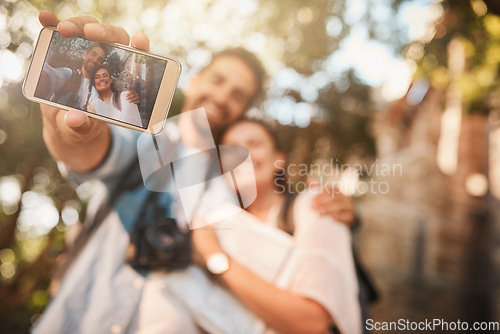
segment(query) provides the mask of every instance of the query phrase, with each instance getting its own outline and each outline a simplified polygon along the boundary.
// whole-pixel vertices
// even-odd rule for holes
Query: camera
[[[169,271],[186,268],[190,264],[191,258],[191,245],[189,232],[182,232],[178,227],[175,219],[166,217],[161,217],[156,219],[152,225],[145,227],[139,226],[143,224],[136,225],[131,234],[131,241],[127,253],[127,260],[130,265],[136,269],[149,270],[164,270]]]

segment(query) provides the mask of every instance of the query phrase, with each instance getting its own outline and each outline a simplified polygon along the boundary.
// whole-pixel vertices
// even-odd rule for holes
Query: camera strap
[[[157,217],[166,216],[167,214],[166,210],[157,204],[159,195],[159,193],[149,191],[147,195],[146,199],[143,203],[130,231],[130,241],[126,256],[127,262],[133,267],[140,267],[141,262],[143,269],[147,265],[147,260],[145,240],[146,230],[155,219]]]
[[[61,279],[78,256],[95,232],[112,210],[113,206],[117,200],[125,191],[134,189],[142,183],[142,176],[140,170],[138,158],[136,159],[127,170],[115,190],[110,193],[108,197],[108,200],[103,202],[94,215],[88,215],[82,226],[82,228],[73,245],[67,252],[68,253],[63,263],[55,269],[53,277],[57,279]]]
[[[281,210],[278,216],[278,222],[277,227],[290,235],[294,235],[295,225],[293,211],[293,205],[295,201],[296,197],[296,193],[286,193],[284,196],[284,202],[281,208]]]
[[[62,278],[88,242],[95,232],[112,210],[114,205],[120,196],[127,191],[133,190],[143,183],[142,175],[140,169],[138,157],[126,171],[115,190],[110,193],[107,199],[99,208],[94,215],[89,215],[84,223],[80,232],[73,245],[69,250],[65,260],[54,272],[54,278]],[[148,191],[147,198],[142,207],[132,228],[132,232],[138,224],[147,224],[147,220],[142,220],[143,215],[149,204],[158,200],[159,192]],[[219,165],[219,161],[212,161],[205,175],[205,180],[209,180]],[[207,189],[207,182],[204,182],[204,187],[198,199],[196,207],[200,206],[203,196]],[[174,183],[175,181],[175,173],[174,175]],[[172,162],[170,166],[172,169]]]
[[[92,87],[95,85],[92,82],[92,78],[90,81],[89,79],[88,91],[86,100],[82,107],[86,109],[89,103],[92,91]]]

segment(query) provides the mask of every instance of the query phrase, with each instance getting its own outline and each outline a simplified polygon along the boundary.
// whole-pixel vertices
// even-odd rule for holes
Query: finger
[[[354,203],[351,197],[341,197],[337,198],[329,196],[318,196],[314,198],[311,204],[312,209],[321,215],[326,214],[333,214],[337,212],[354,212]]]
[[[344,202],[345,201],[345,197],[341,196],[337,193],[333,194],[329,194],[321,193],[313,197],[312,202],[313,206],[318,206],[327,205],[340,202]]]
[[[312,206],[312,209],[322,214],[326,213],[341,212],[345,212],[352,213],[355,211],[355,207],[349,202],[331,202],[329,203],[324,203],[321,205]]]
[[[354,223],[355,219],[355,215],[353,211],[344,209],[332,208],[323,208],[323,210],[319,210],[316,212],[322,216],[328,216],[337,221],[345,224],[350,226]]]
[[[72,129],[76,133],[80,135],[84,135],[90,132],[92,124],[90,118],[84,113],[80,111],[75,110],[67,111],[64,117],[64,121],[68,127]]]
[[[350,208],[349,208],[344,205],[339,205],[338,203],[334,203],[332,204],[328,203],[327,205],[320,205],[312,206],[312,209],[318,213],[321,214],[336,212],[346,210],[350,210]]]
[[[138,104],[139,103],[139,99],[136,97],[127,97],[127,101],[134,104]]]
[[[56,27],[63,37],[72,37],[79,36],[86,37],[84,29],[87,24],[95,24],[99,22],[96,18],[89,16],[81,16],[77,17],[73,17],[61,22]]]
[[[51,26],[56,27],[59,23],[60,21],[51,11],[47,10],[42,10],[39,14],[39,20],[43,27],[44,26]]]
[[[137,33],[132,37],[131,44],[132,47],[135,48],[146,51],[150,51],[150,43],[149,39],[145,33],[141,32]]]
[[[351,212],[349,212],[345,211],[347,212],[342,212],[336,216],[335,220],[348,226],[350,226],[354,225],[355,221],[355,215]]]
[[[347,196],[341,192],[338,188],[333,188],[329,190],[326,190],[326,188],[322,188],[320,193],[316,196],[315,197],[322,199],[334,198],[337,199],[343,199],[350,198],[350,196]]]
[[[125,45],[129,45],[130,38],[127,32],[123,28],[116,26],[107,24],[99,23],[87,23],[84,27],[85,36],[90,39],[96,41],[107,43],[117,43]]]
[[[59,109],[55,107],[51,106],[41,103],[40,106],[41,111],[43,118],[48,120],[51,122],[55,122],[55,120],[60,109]]]
[[[321,215],[326,214],[334,214],[338,212],[340,212],[344,210],[344,207],[340,205],[320,205],[313,207],[313,211],[314,210]]]
[[[139,102],[139,97],[137,93],[138,92],[132,91],[134,92],[130,91],[126,94],[126,100],[130,102],[136,104]]]

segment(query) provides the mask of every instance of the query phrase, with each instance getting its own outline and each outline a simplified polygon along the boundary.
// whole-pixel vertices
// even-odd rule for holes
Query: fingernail
[[[68,22],[67,25],[69,27],[72,29],[77,30],[77,26],[73,23],[72,22]]]
[[[105,32],[104,29],[101,24],[97,23],[91,23],[87,24],[88,26],[93,27],[93,29],[97,30],[98,33],[103,34]]]
[[[72,128],[77,128],[83,126],[88,120],[88,116],[84,113],[80,111],[74,110],[71,110],[67,111],[64,117],[64,122],[65,120],[66,125]]]
[[[77,28],[75,24],[71,22],[67,21],[62,21],[64,22],[60,22],[58,26],[58,30],[71,30],[71,33],[75,33],[77,32]]]

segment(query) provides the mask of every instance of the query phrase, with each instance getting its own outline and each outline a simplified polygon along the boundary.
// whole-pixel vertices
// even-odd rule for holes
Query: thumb
[[[88,132],[91,126],[90,118],[82,111],[74,110],[70,110],[65,113],[64,120],[65,124],[74,131],[80,134],[84,134]]]

